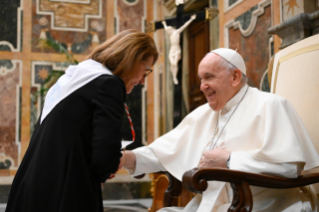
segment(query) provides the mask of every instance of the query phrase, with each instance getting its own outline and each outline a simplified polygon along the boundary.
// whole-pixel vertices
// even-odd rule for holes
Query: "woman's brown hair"
[[[88,57],[96,61],[101,63],[109,69],[111,70],[114,75],[121,77],[124,82],[132,77],[137,66],[141,62],[147,60],[150,56],[154,56],[153,66],[158,59],[158,54],[154,40],[150,36],[145,33],[139,32],[135,30],[129,29],[121,32],[115,35],[94,49]]]

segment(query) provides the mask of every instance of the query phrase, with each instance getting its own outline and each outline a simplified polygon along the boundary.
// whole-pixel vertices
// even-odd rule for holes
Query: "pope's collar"
[[[221,111],[226,111],[227,109],[227,111],[239,103],[241,99],[245,93],[245,92],[247,89],[248,85],[246,84],[245,84],[232,99],[229,100]]]

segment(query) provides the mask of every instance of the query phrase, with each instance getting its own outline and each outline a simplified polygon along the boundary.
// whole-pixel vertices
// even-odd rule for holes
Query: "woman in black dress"
[[[132,30],[126,30],[114,36],[99,46],[89,55],[89,59],[75,66],[70,66],[65,73],[49,91],[45,100],[44,107],[37,123],[27,151],[18,170],[12,185],[6,210],[8,212],[103,212],[101,189],[100,185],[119,169],[121,155],[121,135],[120,130],[126,96],[136,85],[144,83],[144,79],[151,71],[150,67],[156,62],[158,55],[155,44],[152,38],[146,34]]]

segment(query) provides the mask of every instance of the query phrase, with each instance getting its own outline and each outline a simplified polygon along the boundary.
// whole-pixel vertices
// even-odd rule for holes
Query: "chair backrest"
[[[273,68],[271,88],[271,92],[284,97],[292,103],[306,128],[319,154],[319,35],[315,35],[292,45],[282,50],[276,54]]]
[[[301,119],[318,153],[319,153],[319,35],[313,36],[298,42],[280,51],[276,54],[272,71],[272,75],[271,92],[284,97],[291,102]],[[315,186],[317,193],[319,193],[319,186]],[[316,168],[315,172],[319,172],[319,168]]]

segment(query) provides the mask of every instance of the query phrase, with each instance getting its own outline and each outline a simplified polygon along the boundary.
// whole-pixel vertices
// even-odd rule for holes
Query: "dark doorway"
[[[188,43],[189,51],[188,49],[189,67],[189,108],[190,112],[199,106],[207,102],[205,97],[200,89],[200,81],[198,75],[198,66],[203,57],[208,53],[210,49],[209,38],[209,21],[202,21],[200,22],[192,23],[188,29]]]

